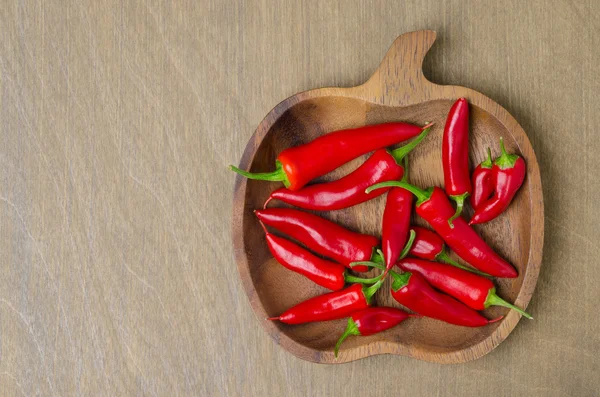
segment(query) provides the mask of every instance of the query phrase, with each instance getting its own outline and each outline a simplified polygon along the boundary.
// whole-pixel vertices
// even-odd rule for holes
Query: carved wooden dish
[[[508,151],[520,154],[527,163],[527,176],[524,184],[506,213],[489,223],[476,227],[486,241],[515,266],[519,273],[518,279],[495,279],[499,295],[521,307],[526,307],[535,288],[541,263],[544,225],[542,189],[538,164],[530,143],[524,131],[512,116],[498,104],[478,92],[462,87],[437,85],[427,80],[422,73],[422,60],[435,40],[436,33],[432,31],[420,31],[405,34],[397,38],[374,75],[363,85],[350,88],[323,88],[300,93],[281,102],[265,117],[248,143],[240,163],[242,169],[260,172],[273,170],[277,154],[285,148],[307,142],[318,136],[335,130],[393,121],[404,121],[423,125],[427,121],[436,122],[431,133],[410,155],[410,181],[419,187],[444,186],[441,160],[441,139],[446,116],[453,101],[460,97],[466,97],[471,105],[471,164],[473,168],[485,158],[486,148],[491,146],[494,156],[499,155],[498,142],[500,136],[504,137]],[[342,363],[378,354],[397,354],[440,363],[459,363],[479,358],[492,350],[509,335],[521,318],[516,312],[496,306],[483,312],[489,318],[504,314],[502,321],[480,328],[461,327],[426,318],[409,320],[386,332],[368,337],[350,337],[343,343],[338,359],[334,360],[333,349],[336,340],[345,328],[346,320],[292,326],[265,320],[271,316],[275,316],[299,302],[327,291],[278,264],[269,253],[262,230],[252,210],[262,207],[269,194],[282,184],[247,180],[238,176],[235,185],[232,227],[234,248],[242,282],[251,304],[265,330],[282,347],[300,358],[319,363]],[[351,229],[380,236],[380,225],[385,200],[384,196],[348,209],[320,214]],[[390,294],[390,278],[373,300],[375,304],[399,307]],[[367,155],[326,175],[322,180],[339,178],[356,168]],[[414,215],[414,223],[424,225],[423,220]],[[472,214],[468,208],[465,217]],[[283,205],[274,201],[273,206]]]

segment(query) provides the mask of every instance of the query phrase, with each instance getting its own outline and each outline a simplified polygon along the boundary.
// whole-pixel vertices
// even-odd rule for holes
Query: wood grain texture
[[[541,266],[544,229],[543,199],[538,163],[526,134],[511,115],[494,101],[475,91],[462,87],[437,85],[427,81],[422,72],[422,62],[435,40],[437,34],[429,29],[403,34],[394,41],[377,70],[365,84],[351,88],[321,88],[297,94],[278,104],[260,124],[247,145],[239,167],[254,172],[267,172],[273,169],[277,155],[287,148],[308,142],[331,131],[389,122],[402,121],[423,125],[429,122],[435,123],[429,135],[410,156],[410,182],[422,188],[444,184],[441,163],[441,143],[446,116],[457,97],[464,97],[470,102],[470,151],[473,167],[485,159],[487,147],[495,147],[495,156],[499,156],[498,141],[503,136],[510,152],[519,154],[524,158],[528,169],[526,181],[506,213],[500,218],[476,228],[490,245],[513,265],[519,273],[519,278],[496,280],[499,295],[525,309],[532,296]],[[345,320],[290,326],[267,320],[278,315],[296,304],[326,291],[308,280],[281,267],[269,252],[262,228],[252,211],[261,208],[269,196],[281,183],[249,180],[238,175],[235,183],[232,228],[233,244],[243,285],[260,322],[275,341],[296,356],[314,362],[339,364],[378,354],[392,353],[439,363],[460,363],[476,359],[490,352],[509,335],[520,319],[516,312],[495,307],[486,310],[488,318],[504,317],[502,321],[477,329],[453,326],[429,319],[415,319],[384,333],[365,338],[350,338],[336,360],[332,348],[344,328]],[[380,226],[386,199],[382,198],[346,209],[318,214],[356,231],[381,237]],[[391,278],[374,297],[374,305],[400,307],[389,294]],[[350,173],[365,157],[337,169],[320,179],[333,180]],[[415,217],[416,221],[425,225],[422,219]]]
[[[599,396],[600,323],[598,319],[600,235],[595,207],[600,188],[594,161],[600,150],[597,128],[600,123],[600,4],[594,1],[538,0],[518,2],[430,0],[388,1],[232,1],[168,2],[148,1],[64,2],[0,2],[0,346],[0,395],[81,395],[322,396],[405,395]],[[301,360],[283,350],[266,335],[250,307],[237,273],[230,235],[231,200],[235,180],[225,166],[239,161],[246,143],[267,112],[284,99],[300,91],[329,86],[353,87],[367,81],[398,34],[421,29],[435,29],[439,38],[424,61],[424,75],[435,84],[467,86],[499,102],[525,128],[540,163],[546,222],[543,263],[536,291],[528,307],[536,320],[520,322],[507,341],[481,359],[461,365],[443,366],[391,355],[382,355],[342,365],[318,365]]]

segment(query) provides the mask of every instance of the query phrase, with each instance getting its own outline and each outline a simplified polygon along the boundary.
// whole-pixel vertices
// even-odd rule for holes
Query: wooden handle
[[[412,104],[414,100],[421,102],[425,99],[424,95],[430,91],[425,87],[434,85],[423,76],[422,65],[424,58],[436,39],[436,32],[431,30],[424,30],[407,33],[398,37],[391,46],[377,70],[366,83],[358,87],[366,98],[377,103],[393,106],[403,106]]]

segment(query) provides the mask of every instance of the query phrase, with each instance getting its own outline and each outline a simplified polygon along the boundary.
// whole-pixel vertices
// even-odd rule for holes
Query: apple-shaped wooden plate
[[[520,277],[513,279],[495,279],[499,295],[521,307],[526,308],[535,288],[541,264],[544,226],[543,201],[539,167],[532,147],[524,131],[514,118],[498,104],[480,93],[464,87],[436,85],[425,78],[422,71],[422,61],[435,40],[436,33],[432,31],[416,31],[397,37],[375,74],[365,84],[350,88],[322,88],[296,94],[277,105],[262,121],[247,145],[240,163],[240,168],[256,172],[273,171],[277,154],[289,147],[305,143],[319,136],[335,130],[395,121],[403,121],[423,125],[427,122],[436,123],[429,135],[410,155],[410,181],[419,187],[443,186],[441,143],[445,119],[452,104],[458,97],[465,97],[471,105],[470,160],[473,168],[486,157],[486,147],[492,147],[494,157],[499,155],[499,138],[503,136],[508,151],[521,155],[527,163],[527,178],[507,211],[491,222],[477,226],[477,230],[494,249],[516,267]],[[234,249],[240,275],[251,305],[268,334],[282,347],[302,359],[322,363],[343,363],[378,354],[397,354],[440,363],[459,363],[479,358],[492,350],[509,335],[521,318],[517,312],[494,306],[483,313],[489,318],[505,315],[502,321],[479,328],[460,327],[427,318],[411,319],[383,333],[367,337],[350,337],[343,343],[338,360],[334,359],[333,346],[345,328],[346,320],[294,325],[268,321],[267,317],[275,316],[299,302],[328,291],[278,264],[268,250],[262,229],[253,213],[254,209],[261,208],[269,195],[280,183],[248,180],[237,175],[235,184],[232,226]],[[371,201],[343,210],[318,214],[354,230],[379,236],[385,195]],[[375,296],[374,305],[399,307],[390,294],[390,278]],[[320,181],[336,179],[355,169],[368,156],[363,156],[325,176]],[[423,220],[414,215],[414,223],[424,225]],[[469,217],[473,213],[468,209],[464,216]]]

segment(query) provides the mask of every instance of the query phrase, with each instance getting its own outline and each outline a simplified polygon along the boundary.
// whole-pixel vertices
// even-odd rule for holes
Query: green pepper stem
[[[363,287],[363,293],[365,297],[368,304],[370,305],[371,299],[373,296],[379,289],[383,283],[382,279],[376,282],[376,283],[369,287]]]
[[[403,159],[427,136],[430,131],[430,125],[425,127],[421,133],[414,139],[409,143],[401,147],[396,149],[389,152],[391,156],[395,159],[399,166]]]
[[[403,176],[401,180],[401,182],[403,182],[408,183],[409,165],[408,161],[408,157],[404,157],[403,161],[403,165],[404,169]]]
[[[529,319],[533,319],[533,317],[523,310],[508,302],[498,296],[495,292],[495,288],[491,288],[489,292],[486,300],[484,304],[486,308],[493,305],[506,307],[512,309],[516,311],[525,317]]]
[[[399,290],[408,284],[409,281],[412,274],[413,273],[407,272],[400,274],[399,274],[391,270],[390,271],[390,275],[392,276],[393,280],[392,284],[392,288],[395,292]]]
[[[491,149],[489,146],[487,149],[488,157],[479,165],[483,168],[492,168],[493,163],[492,160],[491,153]]]
[[[398,260],[400,260],[406,257],[411,249],[414,242],[416,235],[416,233],[412,228],[409,233],[409,237],[407,242],[399,256]]]
[[[448,223],[451,228],[455,228],[454,227],[453,221],[461,215],[464,205],[465,199],[469,196],[469,192],[466,192],[465,194],[452,196],[450,197],[456,202],[457,206],[456,211],[454,215],[448,219]]]
[[[501,155],[495,160],[494,164],[498,166],[499,168],[503,169],[512,168],[515,164],[519,157],[518,155],[513,154],[509,154],[506,152],[502,136],[500,138]]]
[[[389,181],[385,182],[380,182],[369,187],[364,191],[368,194],[376,189],[387,187],[400,187],[406,189],[417,197],[418,203],[421,203],[429,199],[430,193],[415,186],[401,181]]]
[[[356,261],[358,262],[354,262],[350,263],[350,267],[352,267],[362,265],[370,267],[379,268],[377,269],[385,270],[385,266],[383,264],[372,261]]]
[[[487,277],[491,276],[488,274],[467,266],[461,264],[452,259],[447,253],[444,246],[441,252],[436,256],[436,260],[458,268],[468,271],[472,273]]]
[[[286,187],[290,186],[289,180],[281,164],[278,160],[276,163],[276,168],[274,171],[265,173],[253,173],[245,171],[233,165],[230,165],[229,168],[233,171],[247,178],[256,180],[273,181],[279,181],[283,182]]]
[[[371,284],[375,283],[380,280],[382,276],[380,275],[376,277],[372,278],[362,278],[354,276],[349,274],[345,274],[344,277],[346,282],[350,283]]]
[[[348,323],[346,329],[342,335],[338,340],[335,346],[334,353],[335,358],[337,359],[339,348],[344,340],[349,336],[354,335],[359,336],[361,335],[356,324],[352,318],[348,318]]]
[[[377,263],[382,263],[384,262],[383,255],[380,249],[376,249],[373,253],[370,259],[371,259],[368,263],[372,262]],[[350,264],[352,265],[350,266],[354,266],[355,263],[360,263],[358,262],[354,262]]]

